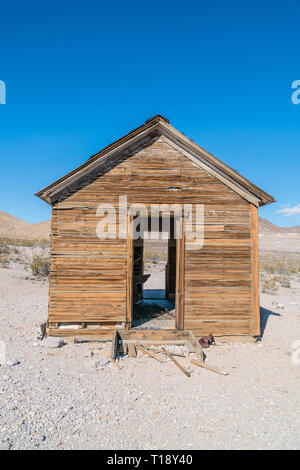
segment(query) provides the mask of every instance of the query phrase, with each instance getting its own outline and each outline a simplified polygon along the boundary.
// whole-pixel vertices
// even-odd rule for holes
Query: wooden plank
[[[103,339],[99,338],[88,338],[86,337],[82,338],[78,338],[74,337],[73,340],[74,344],[94,343],[104,342],[103,341]]]
[[[136,350],[140,351],[141,352],[145,355],[149,355],[148,356],[153,358],[159,362],[164,362],[161,358],[154,353],[148,349],[146,349],[139,345],[135,345]]]
[[[133,308],[133,243],[131,229],[131,223],[132,217],[128,214],[127,221],[127,263],[126,267],[127,271],[127,282],[126,311],[126,321],[130,328],[132,322]]]
[[[184,331],[179,331],[175,329],[173,330],[151,330],[133,329],[131,330],[119,330],[119,333],[123,341],[130,340],[136,340],[136,342],[140,343],[144,340],[156,340],[161,342],[162,345],[165,340],[174,340],[177,342],[184,342],[188,336],[188,332]]]
[[[135,358],[137,357],[137,354],[136,349],[134,344],[126,343],[128,346],[128,352],[130,357]]]
[[[170,351],[169,350],[169,354],[171,354],[173,356],[180,357],[184,357],[182,358],[187,357],[183,354],[177,353]],[[165,354],[165,352],[161,349],[157,349],[151,348],[151,351],[158,353],[162,353]]]
[[[238,335],[232,336],[234,335],[229,335],[227,336],[224,335],[220,336],[214,336],[216,342],[223,343],[253,343],[257,340],[251,335]]]
[[[179,150],[159,138],[114,163],[102,175],[89,180],[79,191],[71,192],[53,207],[52,225],[49,318],[50,322],[107,322],[111,320],[131,326],[132,313],[128,275],[132,273],[129,240],[111,239],[103,240],[97,239],[95,227],[99,221],[96,213],[99,202],[113,204],[118,220],[120,195],[128,194],[128,204],[143,203],[149,209],[152,203],[161,204],[204,204],[205,239],[206,243],[201,250],[181,250],[184,256],[177,265],[180,282],[186,284],[177,293],[178,312],[184,311],[184,315],[176,314],[176,328],[181,329],[191,329],[196,337],[206,335],[212,331],[217,336],[245,336],[253,333],[253,307],[259,303],[254,300],[253,261],[252,213],[253,209],[249,203],[202,168],[198,167]],[[178,338],[166,333],[156,337],[144,333],[139,339],[172,341]],[[113,334],[114,328],[108,332],[94,331],[91,335],[106,339]],[[58,336],[74,336],[74,332],[58,331]],[[189,230],[194,227],[195,221],[186,223]],[[89,335],[88,328],[82,332]]]
[[[204,362],[203,356],[203,352],[202,347],[199,342],[195,337],[192,331],[190,329],[189,334],[189,340],[195,351],[195,353],[199,361],[202,363]]]
[[[179,362],[175,360],[169,352],[163,348],[162,349],[162,350],[171,360],[187,377],[190,377],[191,375],[184,367],[179,364]]]
[[[217,368],[212,366],[207,365],[200,361],[195,359],[190,359],[190,362],[199,367],[216,373],[220,375],[227,376],[230,374]]]
[[[184,340],[172,340],[164,339],[162,340],[148,339],[143,338],[142,340],[143,344],[152,345],[175,345],[182,346],[186,343],[185,342]],[[136,344],[138,339],[124,339],[123,342],[129,346],[131,344],[135,345]]]
[[[179,330],[184,330],[184,259],[185,255],[184,242],[184,217],[181,221],[182,227],[181,226],[182,231],[181,238],[176,240],[176,293],[175,302],[176,328]],[[179,221],[176,222],[179,223]]]
[[[213,332],[214,337],[223,336],[245,336],[250,335],[253,330],[252,321],[251,323],[250,319],[245,321],[225,321],[217,320],[213,322],[200,322],[196,325],[195,323],[191,324],[187,322],[187,326],[193,328],[194,335],[198,338],[209,334]]]
[[[112,340],[111,353],[111,360],[112,362],[116,361],[116,359],[119,343],[119,336],[118,331],[117,329],[114,333]]]
[[[258,229],[258,208],[251,204],[251,222],[252,244],[252,292],[254,327],[254,335],[259,336],[261,331],[260,324],[260,311],[259,288],[259,252]]]

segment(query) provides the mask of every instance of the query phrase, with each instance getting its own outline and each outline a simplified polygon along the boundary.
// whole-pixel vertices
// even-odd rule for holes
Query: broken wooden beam
[[[114,333],[112,340],[111,355],[111,361],[114,362],[116,361],[117,352],[119,344],[119,334],[117,329]]]
[[[214,372],[220,375],[227,376],[230,374],[217,368],[212,366],[207,365],[195,359],[190,359],[191,363],[198,366],[198,367],[203,368],[210,371]]]
[[[112,363],[120,372],[121,368],[120,365],[116,362],[114,360]]]
[[[92,343],[102,343],[107,342],[106,340],[94,338],[76,338],[76,336],[73,340],[74,344]]]
[[[186,355],[170,351],[168,351],[170,355],[171,354],[173,356],[180,357],[184,357],[182,358],[186,357]],[[161,349],[157,349],[151,348],[150,350],[154,352],[158,353],[167,354]]]
[[[143,347],[139,345],[135,345],[136,350],[137,350],[141,352],[146,355],[147,355],[155,359],[159,362],[164,362],[160,357],[153,353],[148,349],[144,349]]]
[[[150,345],[184,345],[185,343],[185,341],[181,340],[155,340],[149,339],[149,340],[141,338],[131,339],[124,339],[124,336],[123,339],[123,343],[128,344],[136,344],[140,343]]]
[[[130,344],[130,343],[126,346],[128,346],[128,352],[130,357],[135,358],[137,357],[137,354],[136,349],[134,344]]]
[[[189,377],[191,376],[189,372],[174,359],[168,351],[163,348],[161,348],[162,350],[172,361],[187,377]]]
[[[203,356],[203,352],[202,347],[199,342],[195,337],[192,331],[190,329],[189,334],[189,340],[195,351],[194,351],[196,355],[198,360],[202,363],[204,362]]]

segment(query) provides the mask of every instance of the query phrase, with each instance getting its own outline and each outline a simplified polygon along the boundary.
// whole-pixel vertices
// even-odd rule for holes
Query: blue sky
[[[157,113],[170,118],[171,124],[275,197],[278,203],[260,209],[260,215],[282,226],[300,225],[300,133],[300,106],[292,103],[292,82],[300,78],[299,44],[300,28],[300,1],[271,2],[262,0],[249,2],[231,1],[144,2],[59,1],[23,1],[1,2],[1,46],[0,79],[6,83],[6,104],[0,104],[0,152],[1,162],[0,209],[30,222],[37,222],[50,218],[50,208],[32,194],[76,167],[90,156]]]

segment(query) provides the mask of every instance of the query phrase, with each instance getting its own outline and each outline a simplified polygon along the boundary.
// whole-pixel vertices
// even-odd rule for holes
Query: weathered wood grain
[[[109,203],[115,207],[118,221],[120,195],[128,195],[128,204],[144,203],[149,209],[152,204],[204,204],[204,246],[200,249],[192,250],[189,240],[178,241],[179,250],[177,261],[177,280],[184,286],[177,293],[178,329],[192,330],[196,336],[212,332],[216,335],[249,335],[258,333],[258,298],[256,219],[257,208],[219,180],[198,166],[177,149],[162,139],[152,139],[148,145],[127,155],[102,174],[94,178],[53,205],[52,220],[50,290],[49,303],[49,321],[58,323],[71,322],[122,322],[130,326],[132,307],[131,281],[132,265],[132,244],[126,239],[109,239],[101,240],[96,236],[97,216],[97,208],[100,203]],[[187,224],[186,230],[194,228],[195,221]]]
[[[259,336],[261,331],[260,322],[260,313],[259,290],[259,253],[258,230],[258,211],[255,206],[251,206],[252,240],[252,283],[253,313],[254,331],[254,335]]]

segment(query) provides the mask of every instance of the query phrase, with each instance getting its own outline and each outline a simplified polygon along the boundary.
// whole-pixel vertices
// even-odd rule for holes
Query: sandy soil
[[[191,370],[191,378],[187,378],[168,359],[163,364],[139,355],[137,359],[126,357],[119,360],[120,372],[110,363],[104,365],[104,359],[108,358],[110,345],[68,344],[59,349],[42,348],[37,338],[39,325],[47,318],[48,283],[26,279],[27,274],[20,264],[6,269],[0,268],[0,339],[6,343],[8,359],[21,361],[19,365],[0,367],[0,447],[4,449],[94,449],[285,449],[299,449],[300,369],[292,360],[292,343],[300,338],[300,283],[292,280],[290,289],[281,287],[277,295],[261,295],[263,332],[262,341],[255,344],[242,344],[222,345],[207,350],[207,362],[228,371],[230,375],[226,378],[190,365],[187,359],[178,360]]]
[[[259,246],[261,251],[268,251],[270,250],[275,251],[296,253],[300,253],[300,235],[296,233],[277,233],[273,234],[267,233],[260,233],[259,238]]]

